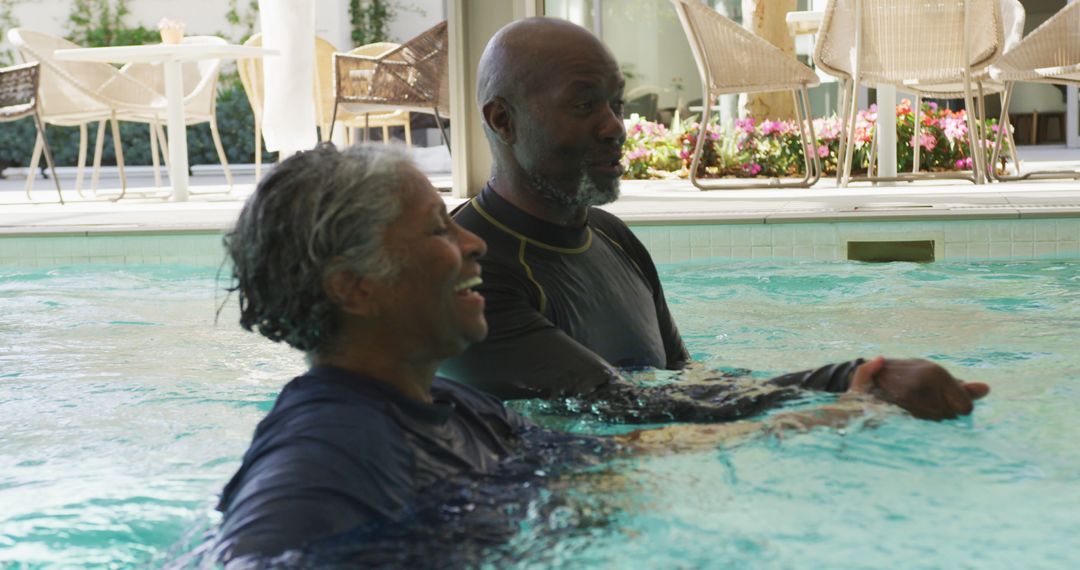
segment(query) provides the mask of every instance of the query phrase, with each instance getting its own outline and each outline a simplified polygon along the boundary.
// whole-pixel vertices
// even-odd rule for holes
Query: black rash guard
[[[305,546],[312,541],[409,517],[423,491],[462,473],[492,473],[506,457],[519,451],[524,433],[541,430],[491,396],[437,377],[432,386],[433,403],[425,404],[408,399],[385,384],[335,368],[316,367],[285,385],[270,413],[260,422],[241,466],[222,493],[218,509],[224,513],[214,556],[222,562],[248,555],[265,556]]]
[[[795,396],[797,387],[839,392],[847,389],[851,372],[862,363],[860,359],[778,377],[768,382],[779,391],[750,397],[741,387],[733,398],[720,383],[674,385],[651,389],[628,388],[615,369],[624,367],[683,368],[689,357],[667,305],[655,266],[646,248],[619,218],[599,208],[589,208],[585,227],[571,228],[549,223],[524,212],[487,187],[479,195],[453,212],[455,221],[487,241],[488,253],[481,259],[483,284],[476,289],[485,297],[489,336],[460,356],[444,362],[439,374],[477,387],[505,399],[515,398],[577,396],[600,405],[591,409],[610,411],[614,418],[627,421],[696,421],[727,420],[762,410],[762,406]],[[612,402],[637,402],[632,413]],[[678,396],[676,404],[668,398]]]

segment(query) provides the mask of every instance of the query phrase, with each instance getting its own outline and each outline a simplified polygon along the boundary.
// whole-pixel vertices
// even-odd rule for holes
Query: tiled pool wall
[[[630,226],[650,251],[657,263],[673,263],[713,259],[779,259],[833,261],[847,259],[847,242],[932,241],[935,261],[956,261],[998,259],[1080,259],[1080,217],[1027,220],[876,221],[809,223],[678,225],[642,225]]]
[[[222,234],[218,232],[202,232],[198,233],[146,234],[127,233],[107,234],[87,233],[39,236],[0,236],[0,266],[43,267],[74,264],[150,265],[161,264],[177,264],[207,266],[217,266],[224,260],[224,249],[222,243]]]
[[[847,242],[855,241],[932,241],[936,261],[951,261],[998,259],[1080,259],[1080,218],[1032,219],[826,222],[800,223],[724,223],[669,225],[646,223],[631,224],[631,228],[649,249],[657,263],[734,259],[761,259],[833,261],[847,259]],[[60,235],[0,235],[0,266],[43,267],[74,264],[178,264],[217,266],[223,261],[222,235],[216,232],[162,234],[156,233],[126,233],[104,234],[86,232]]]

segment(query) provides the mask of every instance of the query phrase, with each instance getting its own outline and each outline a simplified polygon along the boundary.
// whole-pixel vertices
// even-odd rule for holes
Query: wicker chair
[[[447,25],[444,21],[398,47],[375,56],[338,53],[334,55],[335,103],[331,124],[336,122],[339,109],[358,115],[366,113],[398,110],[417,112],[430,112],[434,114],[447,148],[450,144],[441,118],[449,116],[448,46]]]
[[[315,75],[313,82],[316,107],[316,122],[321,134],[319,138],[329,140],[331,136],[332,119],[331,115],[336,98],[334,88],[333,57],[337,50],[329,40],[316,36],[315,41]],[[262,149],[262,133],[261,129],[264,95],[262,58],[240,59],[237,66],[241,82],[255,118],[255,158],[256,178],[261,177]],[[254,34],[243,45],[261,48],[262,43],[261,34]],[[348,118],[353,119],[351,113]]]
[[[820,159],[816,149],[807,88],[819,84],[819,79],[812,70],[766,41],[704,5],[691,0],[672,0],[697,63],[703,86],[703,107],[700,134],[694,151],[689,180],[699,189],[808,187],[819,181],[821,174]],[[787,90],[793,94],[805,162],[805,173],[802,179],[792,182],[748,183],[744,182],[703,184],[698,177],[698,170],[704,147],[706,129],[711,120],[711,105],[719,95],[738,93],[750,93]]]
[[[30,63],[0,69],[0,122],[12,121],[33,115],[37,131],[37,135],[33,155],[35,160],[40,152],[39,147],[43,149],[47,164],[56,187],[60,204],[64,203],[58,176],[56,174],[53,156],[45,135],[45,127],[38,109],[38,92],[40,73],[39,63]],[[32,164],[27,176],[33,178],[36,172],[36,164]]]
[[[919,0],[830,0],[813,56],[816,65],[828,73],[843,79],[843,135],[838,176],[840,185],[847,186],[850,181],[854,145],[853,134],[857,110],[857,87],[863,83],[894,85],[907,90],[928,91],[937,87],[959,85],[964,96],[966,108],[975,111],[973,84],[979,71],[988,67],[1001,54],[1003,39],[999,0],[942,0],[934,2]],[[963,177],[976,183],[983,183],[986,171],[984,154],[974,151],[974,172]],[[974,112],[968,112],[967,117],[972,150],[982,148]],[[872,180],[911,180],[911,173],[892,177],[867,177]]]
[[[378,112],[351,113],[339,107],[337,120],[345,125],[347,129],[347,144],[353,144],[353,130],[363,128],[365,141],[371,128],[382,128],[382,139],[385,143],[389,143],[389,127],[403,127],[406,144],[412,146],[410,112],[400,109]],[[347,53],[354,55],[377,57],[400,47],[400,44],[389,42],[378,42],[354,48]],[[332,111],[335,98],[333,87],[333,61],[331,56],[326,70],[330,87],[328,101],[320,98],[320,110]],[[320,66],[320,85],[323,79],[323,71]],[[323,102],[330,103],[323,107]]]
[[[237,60],[237,70],[244,91],[254,115],[254,138],[255,146],[254,159],[256,180],[261,179],[261,169],[263,149],[263,142],[261,129],[262,121],[264,95],[263,67],[261,58],[246,58]],[[256,33],[249,37],[243,45],[251,47],[262,47],[261,34]]]
[[[1026,12],[1019,0],[999,0],[1003,33],[1003,53],[1018,44],[1023,36]],[[976,98],[977,120],[980,127],[985,124],[986,115],[985,108],[985,96],[992,94],[1004,94],[1005,84],[990,77],[990,66],[974,71],[973,78],[977,88]],[[939,85],[930,85],[919,88],[905,87],[915,93],[916,97],[914,109],[921,109],[923,98],[940,99],[956,99],[964,97],[963,82],[953,84]],[[913,133],[912,145],[914,150],[912,173],[918,175],[920,171],[921,153],[920,130],[916,129]],[[1009,150],[1014,164],[1019,165],[1015,144],[1011,129],[1006,129],[1004,133],[1009,142]],[[988,176],[994,177],[996,173],[994,166],[996,159],[986,166]],[[938,174],[929,174],[931,178]]]
[[[1018,45],[1004,54],[991,69],[991,75],[996,79],[1005,82],[1005,95],[1003,99],[1001,124],[1008,125],[1008,106],[1011,99],[1015,82],[1022,81],[1057,84],[1080,85],[1080,3],[1071,2],[1023,39]],[[1032,178],[1053,178],[1080,179],[1080,171],[1036,171],[1020,175],[1017,162],[1017,174],[1013,176],[994,176],[999,180],[1016,180]],[[999,155],[1002,142],[1001,133],[1009,129],[1001,128],[997,137],[993,156],[995,161]],[[1075,130],[1075,124],[1066,127]]]
[[[113,199],[120,199],[126,192],[126,178],[117,118],[119,112],[132,109],[151,110],[158,106],[165,106],[164,98],[152,88],[133,78],[120,74],[118,70],[109,64],[89,62],[61,61],[54,59],[52,55],[55,50],[81,47],[58,37],[25,29],[16,28],[8,31],[8,39],[18,50],[25,62],[41,62],[41,73],[39,90],[41,118],[45,124],[80,127],[80,143],[76,189],[81,194],[82,171],[86,156],[87,140],[86,124],[93,122],[99,122],[95,151],[92,187],[96,193],[104,136],[103,126],[106,119],[111,123],[114,148],[121,181],[121,193]],[[32,188],[32,179],[29,179],[26,190],[29,197]],[[36,155],[31,164],[38,163]]]
[[[223,167],[228,187],[232,189],[233,181],[227,158],[221,140],[216,118],[217,83],[221,60],[186,61],[182,66],[184,116],[186,125],[209,123],[214,144],[219,160]],[[167,109],[163,101],[161,106],[150,109],[141,108],[125,109],[118,115],[119,120],[124,121],[147,123],[150,131],[151,151],[156,186],[161,186],[158,156],[158,145],[160,141],[163,158],[168,156],[167,142],[163,128],[166,121]],[[165,91],[163,70],[160,65],[143,63],[130,63],[121,68],[120,73],[140,81],[161,93]],[[195,44],[229,44],[225,39],[215,36],[185,36],[182,43]]]

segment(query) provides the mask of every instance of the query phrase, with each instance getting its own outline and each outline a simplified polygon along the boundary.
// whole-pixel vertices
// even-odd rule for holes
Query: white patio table
[[[228,59],[260,57],[279,54],[274,50],[230,44],[162,44],[118,46],[56,50],[54,56],[60,60],[114,63],[161,63],[163,68],[167,105],[167,117],[169,152],[169,175],[172,186],[172,200],[180,202],[188,199],[188,171],[189,165],[184,111],[181,63],[206,59]]]
[[[896,86],[882,84],[877,86],[878,116],[879,135],[877,139],[878,151],[878,174],[883,177],[894,177],[897,173],[896,140]],[[817,34],[823,22],[825,13],[821,11],[791,11],[785,16],[790,35],[798,35]],[[893,185],[893,183],[881,182],[880,185]]]

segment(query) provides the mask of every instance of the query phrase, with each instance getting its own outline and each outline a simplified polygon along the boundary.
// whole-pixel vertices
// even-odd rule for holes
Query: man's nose
[[[608,105],[598,134],[601,139],[605,141],[612,141],[621,147],[626,138],[626,131],[623,118],[614,105]]]

